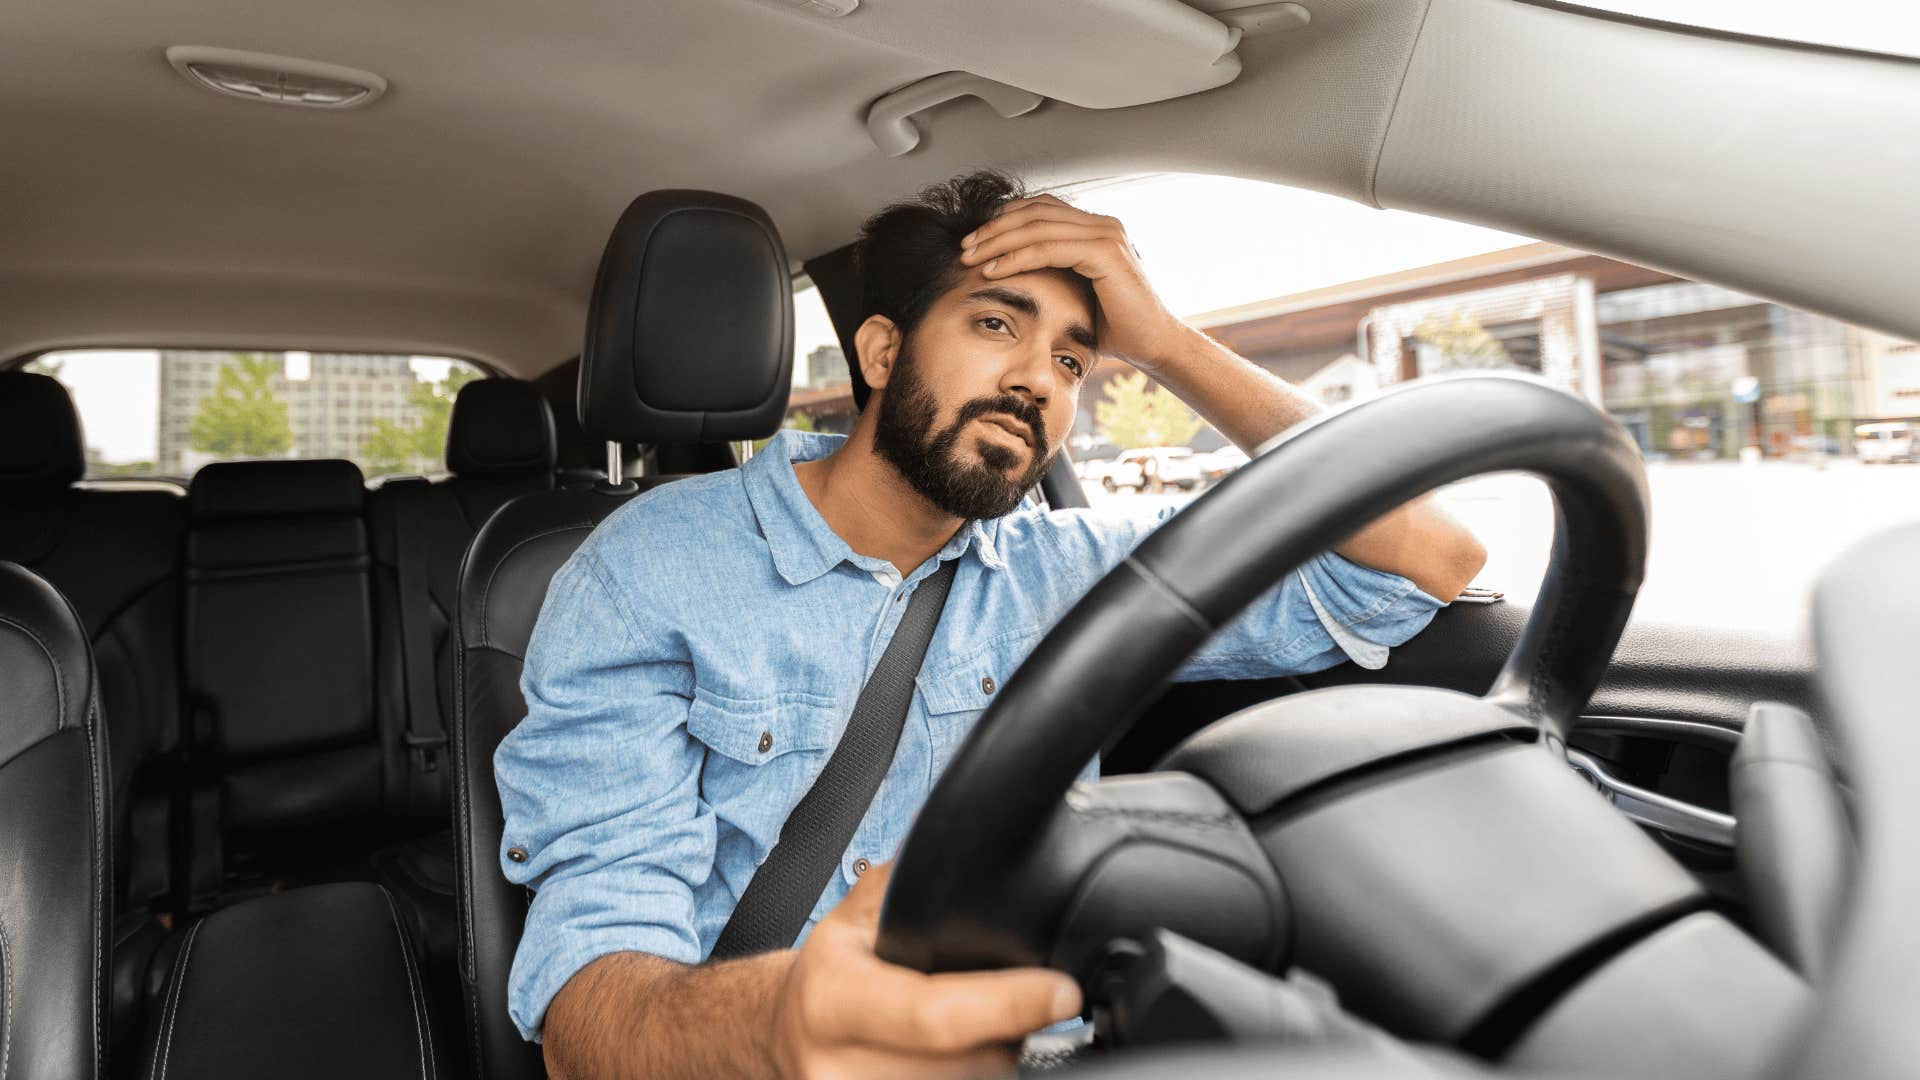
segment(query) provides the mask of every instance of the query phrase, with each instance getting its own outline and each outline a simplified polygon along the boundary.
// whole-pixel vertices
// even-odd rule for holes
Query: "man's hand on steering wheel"
[[[928,975],[882,961],[875,953],[880,908],[892,867],[883,864],[863,875],[842,902],[816,926],[803,944],[774,1006],[774,1057],[783,1077],[977,1077],[1011,1073],[1021,1038],[1033,1031],[1079,1014],[1082,997],[1075,981],[1057,972],[1035,968]]]

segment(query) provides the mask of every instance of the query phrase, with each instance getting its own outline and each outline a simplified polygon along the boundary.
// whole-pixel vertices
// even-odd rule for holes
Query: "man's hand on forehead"
[[[962,265],[980,267],[982,275],[990,280],[1055,268],[1071,271],[1090,281],[1098,301],[1100,350],[1151,372],[1190,328],[1168,310],[1151,286],[1120,221],[1077,209],[1049,193],[1004,203],[993,219],[962,240]]]

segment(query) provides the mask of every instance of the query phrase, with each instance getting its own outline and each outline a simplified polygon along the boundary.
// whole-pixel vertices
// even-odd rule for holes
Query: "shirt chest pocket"
[[[923,670],[916,679],[927,718],[935,776],[943,770],[975,724],[1043,634],[1039,628],[1006,633],[931,670]]]
[[[689,734],[707,750],[700,778],[701,796],[722,822],[752,840],[756,862],[766,857],[788,815],[824,768],[841,720],[836,702],[824,696],[804,693],[785,693],[765,698],[737,699],[697,688],[687,722]]]

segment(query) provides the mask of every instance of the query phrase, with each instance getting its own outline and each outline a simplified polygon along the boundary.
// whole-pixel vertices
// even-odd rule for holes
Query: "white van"
[[[1920,426],[1908,421],[1890,421],[1864,424],[1855,427],[1855,451],[1862,463],[1914,462],[1920,459],[1916,454],[1916,428]]]

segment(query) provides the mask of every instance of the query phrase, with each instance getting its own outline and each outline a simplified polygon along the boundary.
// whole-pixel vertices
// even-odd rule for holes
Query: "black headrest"
[[[86,630],[68,600],[48,582],[16,563],[0,561],[0,671],[6,671],[6,692],[0,695],[0,764],[6,764],[41,741],[62,730],[82,731],[91,725],[94,688],[93,656]],[[25,819],[19,823],[22,830],[38,827]],[[38,763],[41,768],[57,764],[58,759]]]
[[[316,514],[358,514],[365,495],[363,474],[353,462],[339,459],[216,462],[202,467],[192,479],[189,489],[189,513],[195,523],[217,520]]]
[[[30,372],[0,372],[0,495],[36,494],[62,490],[83,477],[85,470],[84,444],[79,419],[66,388],[54,378]]]
[[[458,391],[450,416],[445,461],[450,472],[464,476],[486,476],[554,471],[558,446],[551,409],[535,385],[510,379],[488,379],[465,383]]]
[[[579,407],[583,429],[594,440],[627,442],[718,441],[770,437],[781,425],[790,392],[793,336],[792,287],[787,257],[775,227],[762,208],[736,197],[693,190],[660,190],[641,195],[624,211],[607,245],[595,281],[580,372]]]

